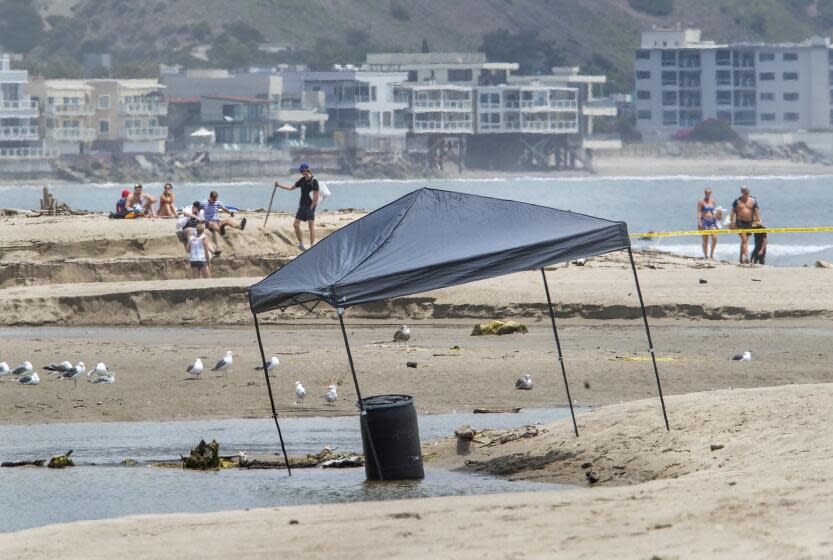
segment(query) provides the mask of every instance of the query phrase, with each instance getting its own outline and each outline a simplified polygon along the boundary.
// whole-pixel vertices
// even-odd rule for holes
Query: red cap
[[[121,196],[124,197],[128,197],[130,193],[128,189],[127,191],[126,189],[122,191]]]

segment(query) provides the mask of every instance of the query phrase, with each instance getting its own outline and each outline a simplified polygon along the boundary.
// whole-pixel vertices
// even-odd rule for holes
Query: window
[[[786,101],[795,101],[799,100],[799,94],[796,92],[788,92],[783,94],[783,100]]]
[[[666,91],[662,93],[662,102],[663,106],[672,106],[677,104],[677,91]]]
[[[716,53],[716,66],[731,66],[731,55],[730,51],[726,50],[717,50]]]
[[[637,112],[637,118],[640,120],[651,120],[652,116],[650,111],[649,111],[642,110]]]
[[[662,71],[662,86],[676,86],[677,82],[677,73],[673,71]]]
[[[636,71],[636,79],[650,79],[651,75],[650,71]]]
[[[377,99],[377,87],[373,85],[370,89],[370,97],[371,101],[376,101]]]
[[[775,97],[774,93],[769,92],[767,93],[761,93],[760,96],[760,100],[763,101],[774,101]]]
[[[448,82],[472,82],[472,69],[448,69]]]
[[[100,120],[99,123],[99,132],[102,134],[109,134],[109,121],[107,120]]]
[[[637,99],[640,100],[650,100],[651,98],[650,91],[644,90],[641,90],[637,91]]]
[[[110,108],[110,95],[99,95],[97,103],[98,109],[105,110]]]
[[[717,119],[724,122],[728,124],[731,124],[732,116],[730,111],[718,111],[717,114]]]
[[[783,54],[783,61],[797,61],[798,59],[798,54],[794,52],[786,52],[784,53]]]
[[[677,125],[678,121],[677,116],[677,111],[663,111],[663,125]]]
[[[793,122],[798,121],[799,119],[799,113],[791,112],[786,112],[788,113],[784,113],[784,121]]]
[[[800,75],[796,72],[784,72],[783,75],[783,80],[786,81],[791,81],[798,80],[799,76]]]
[[[718,86],[725,85],[731,85],[731,72],[728,70],[718,70],[716,73],[716,81]]]
[[[55,103],[55,97],[50,96],[50,97],[47,98],[47,101],[48,105],[54,105]]]
[[[773,81],[775,78],[775,73],[771,72],[763,72],[759,74],[759,80],[762,81]]]
[[[140,119],[126,119],[124,123],[124,127],[130,129],[137,128],[135,129],[141,128],[141,123]]]
[[[717,105],[731,105],[732,99],[731,91],[726,90],[722,91],[717,91]]]
[[[391,112],[384,112],[383,115],[383,126],[386,127],[390,127],[392,123],[392,116]]]
[[[662,53],[661,62],[662,66],[676,66],[677,62],[677,55],[676,51],[663,51]]]
[[[650,58],[650,51],[646,50],[637,50],[636,53],[636,59],[639,60],[649,60]]]
[[[759,53],[759,61],[762,62],[767,62],[774,61],[775,59],[775,54],[770,52]]]
[[[773,113],[761,113],[760,116],[760,120],[763,121],[774,121],[775,119],[775,114]]]
[[[408,71],[407,76],[407,81],[410,82],[414,82],[418,81],[418,76],[417,71]]]

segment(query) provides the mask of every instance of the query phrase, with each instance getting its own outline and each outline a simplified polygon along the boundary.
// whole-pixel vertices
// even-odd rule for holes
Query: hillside
[[[259,63],[303,61],[309,63],[360,62],[367,51],[392,50],[419,50],[425,39],[431,50],[473,50],[481,47],[485,33],[506,29],[517,42],[531,43],[529,57],[585,65],[611,74],[620,88],[629,88],[633,50],[638,44],[639,32],[654,25],[684,24],[703,28],[707,38],[718,40],[799,40],[814,34],[827,35],[833,20],[833,0],[534,0],[299,0],[150,0],[142,3],[129,0],[34,0],[45,22],[43,35],[31,51],[30,65],[59,56],[66,65],[86,52],[112,52],[121,65],[132,63],[125,71],[151,72],[157,62],[232,66]],[[265,54],[256,47],[263,42],[287,49],[277,54]],[[557,57],[540,55],[542,44],[557,51]],[[6,8],[29,0],[1,0]],[[203,60],[192,56],[204,52]],[[667,15],[649,15],[648,11]]]

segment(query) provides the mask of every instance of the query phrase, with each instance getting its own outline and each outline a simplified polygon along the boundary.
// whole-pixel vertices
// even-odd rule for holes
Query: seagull
[[[95,367],[86,373],[86,375],[89,379],[94,372],[97,377],[107,377],[110,373],[106,366],[103,362],[98,362]]]
[[[403,343],[407,346],[407,342],[409,341],[410,337],[410,330],[408,326],[402,324],[402,327],[395,332],[393,337],[393,341]]]
[[[68,370],[73,368],[72,363],[66,360],[60,363],[54,363],[44,367],[43,369],[50,372],[50,373],[46,375],[50,375],[55,372],[62,373],[66,372]]]
[[[747,351],[745,351],[742,355],[738,354],[734,355],[732,358],[733,361],[752,361],[751,352]]]
[[[74,368],[68,370],[61,374],[60,379],[74,380],[75,387],[77,387],[77,380],[85,371],[85,366],[84,362],[80,361]]]
[[[306,390],[300,381],[296,381],[295,385],[296,403],[297,404],[298,402],[303,403],[303,400],[306,394]]]
[[[338,398],[337,391],[337,385],[330,385],[325,395],[325,400],[328,405],[335,406],[335,402]]]
[[[266,365],[266,372],[270,372],[278,366],[280,362],[277,356],[272,356]],[[263,364],[254,368],[256,370],[263,370]]]
[[[533,383],[532,376],[528,374],[524,374],[516,380],[515,385],[515,389],[527,390],[531,390],[533,387]]]
[[[226,371],[226,374],[231,369],[233,362],[232,351],[227,351],[223,359],[217,362],[215,366],[210,371]]]
[[[116,382],[114,376],[111,372],[109,375],[96,377],[95,379],[91,380],[91,383],[96,384],[112,384]]]
[[[13,370],[12,369],[12,374],[17,376],[24,375],[28,375],[32,373],[33,369],[32,364],[28,361],[24,361],[24,362]]]
[[[188,366],[186,370],[187,373],[196,378],[202,373],[204,369],[202,364],[201,359],[197,358],[194,363]]]
[[[35,385],[39,384],[39,377],[37,373],[28,374],[21,377],[18,380],[19,383],[27,385]]]
[[[5,362],[0,362],[0,379],[4,376],[8,375],[12,372],[11,371],[7,363]]]

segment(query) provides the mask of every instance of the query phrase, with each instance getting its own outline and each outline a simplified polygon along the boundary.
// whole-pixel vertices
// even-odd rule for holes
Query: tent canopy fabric
[[[341,308],[447,287],[629,248],[627,224],[532,204],[422,187],[334,232],[281,268],[249,288],[250,307],[254,313],[319,301]]]

